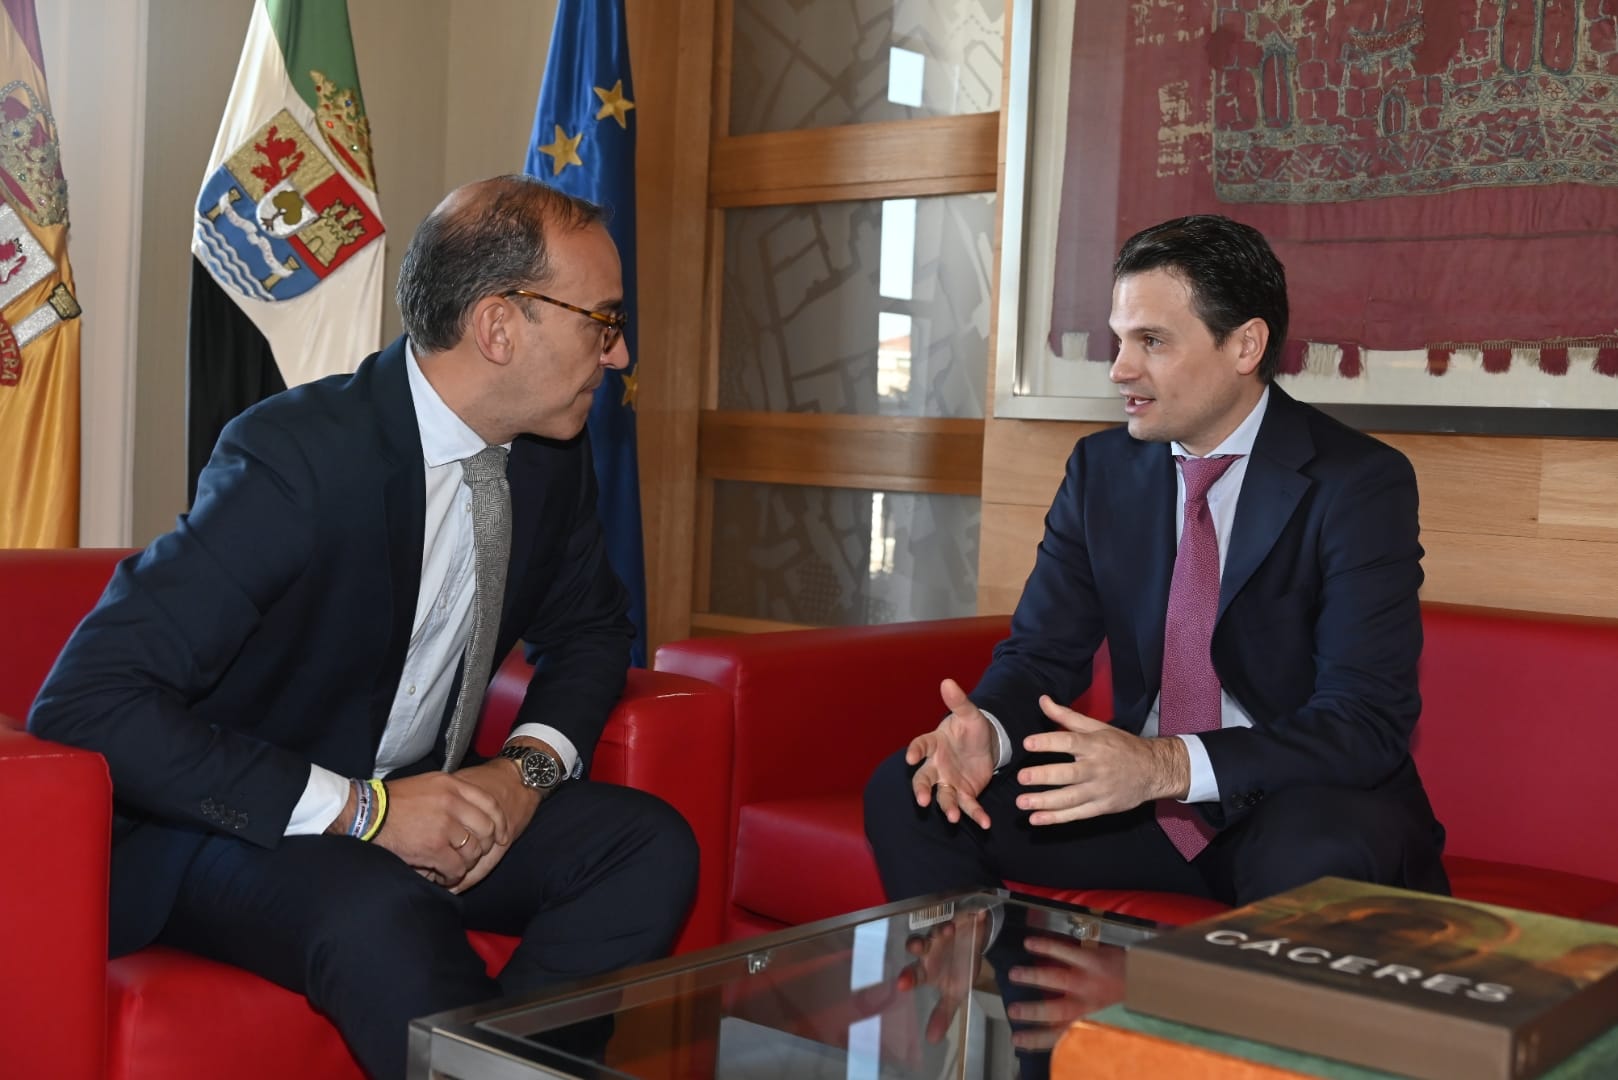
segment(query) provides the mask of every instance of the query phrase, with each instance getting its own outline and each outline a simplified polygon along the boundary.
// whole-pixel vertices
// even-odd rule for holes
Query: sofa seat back
[[[1618,922],[1618,836],[1607,823],[1618,819],[1618,789],[1604,782],[1618,748],[1618,623],[1425,605],[1426,646],[1420,670],[1425,710],[1413,749],[1440,820],[1449,828],[1448,866],[1456,895],[1577,917]],[[863,833],[861,791],[876,763],[941,718],[937,681],[947,674],[971,689],[1009,625],[1001,616],[682,641],[659,649],[656,667],[714,681],[730,691],[735,711],[736,771],[732,781],[733,853],[726,934],[730,937],[842,913],[883,900]],[[1188,921],[1218,908],[1210,902],[1147,892],[1041,889],[1007,883],[1015,888],[1172,922]],[[1075,706],[1101,719],[1111,718],[1105,656],[1100,657],[1093,687]]]
[[[90,549],[48,550],[0,549],[0,609],[9,627],[5,661],[0,667],[0,712],[22,723],[39,688],[69,636],[101,596],[117,562],[132,552],[128,549]]]
[[[1618,881],[1618,785],[1611,780],[1618,757],[1618,620],[1545,616],[1429,603],[1423,610],[1425,641],[1420,670],[1423,709],[1413,752],[1435,810],[1448,831],[1447,851],[1454,855],[1517,863]]]

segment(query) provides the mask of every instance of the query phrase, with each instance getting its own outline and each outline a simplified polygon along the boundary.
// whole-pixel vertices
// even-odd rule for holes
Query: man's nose
[[[1131,381],[1138,377],[1139,371],[1136,359],[1127,345],[1121,345],[1118,349],[1114,359],[1109,369],[1108,378],[1115,383],[1123,383]]]
[[[624,370],[628,368],[631,360],[626,338],[620,335],[611,348],[602,354],[601,362],[604,367],[616,370]]]

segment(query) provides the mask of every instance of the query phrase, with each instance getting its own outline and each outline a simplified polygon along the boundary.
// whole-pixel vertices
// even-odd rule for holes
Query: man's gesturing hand
[[[457,885],[494,845],[510,843],[510,826],[502,806],[482,788],[453,774],[432,772],[388,782],[388,810],[381,830],[373,840],[434,881],[449,886]]]
[[[1021,768],[1017,779],[1023,786],[1054,788],[1018,795],[1018,808],[1033,811],[1029,822],[1037,827],[1121,812],[1158,798],[1184,798],[1189,787],[1189,755],[1179,738],[1142,738],[1057,704],[1047,695],[1038,700],[1043,713],[1064,730],[1035,734],[1024,739],[1024,747],[1031,752],[1071,755],[1072,761]]]
[[[990,828],[990,818],[976,799],[990,780],[997,763],[996,738],[991,724],[954,681],[947,679],[940,684],[941,696],[950,713],[934,731],[921,735],[910,743],[905,758],[907,765],[921,764],[911,779],[918,806],[925,807],[933,801],[935,787],[938,806],[951,823],[958,823],[963,812],[982,828]]]

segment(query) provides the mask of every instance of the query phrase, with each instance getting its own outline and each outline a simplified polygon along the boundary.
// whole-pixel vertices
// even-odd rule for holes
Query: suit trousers
[[[587,781],[568,781],[543,800],[529,826],[485,879],[460,896],[425,880],[391,852],[374,844],[337,836],[291,836],[269,850],[226,836],[210,837],[190,866],[160,942],[252,971],[307,998],[334,1022],[363,1068],[373,1077],[405,1076],[408,1021],[417,1017],[644,962],[668,954],[688,911],[696,883],[697,847],[688,825],[670,806],[638,790]],[[468,929],[520,936],[521,942],[507,966],[493,979],[465,936]]]
[[[1008,880],[1055,888],[1134,889],[1183,893],[1241,905],[1328,875],[1446,894],[1450,888],[1440,860],[1444,837],[1412,768],[1376,790],[1304,786],[1272,793],[1229,828],[1220,831],[1199,857],[1187,863],[1162,832],[1150,803],[1126,812],[1057,825],[1033,826],[1014,800],[1023,789],[1011,768],[996,775],[979,797],[992,822],[988,831],[967,820],[952,826],[935,805],[919,809],[909,784],[913,768],[899,752],[879,765],[865,791],[865,825],[886,894],[892,899],[978,887],[999,888]]]

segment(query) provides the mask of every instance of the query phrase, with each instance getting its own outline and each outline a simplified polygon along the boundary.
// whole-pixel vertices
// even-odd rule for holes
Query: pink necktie
[[[1211,660],[1211,641],[1219,604],[1220,570],[1217,538],[1207,500],[1208,490],[1238,458],[1235,454],[1204,458],[1179,458],[1185,485],[1184,522],[1173,571],[1167,609],[1159,717],[1159,735],[1166,736],[1214,731],[1221,727],[1221,686]],[[1193,806],[1164,798],[1155,805],[1158,822],[1178,851],[1189,861],[1206,847],[1214,832]]]

